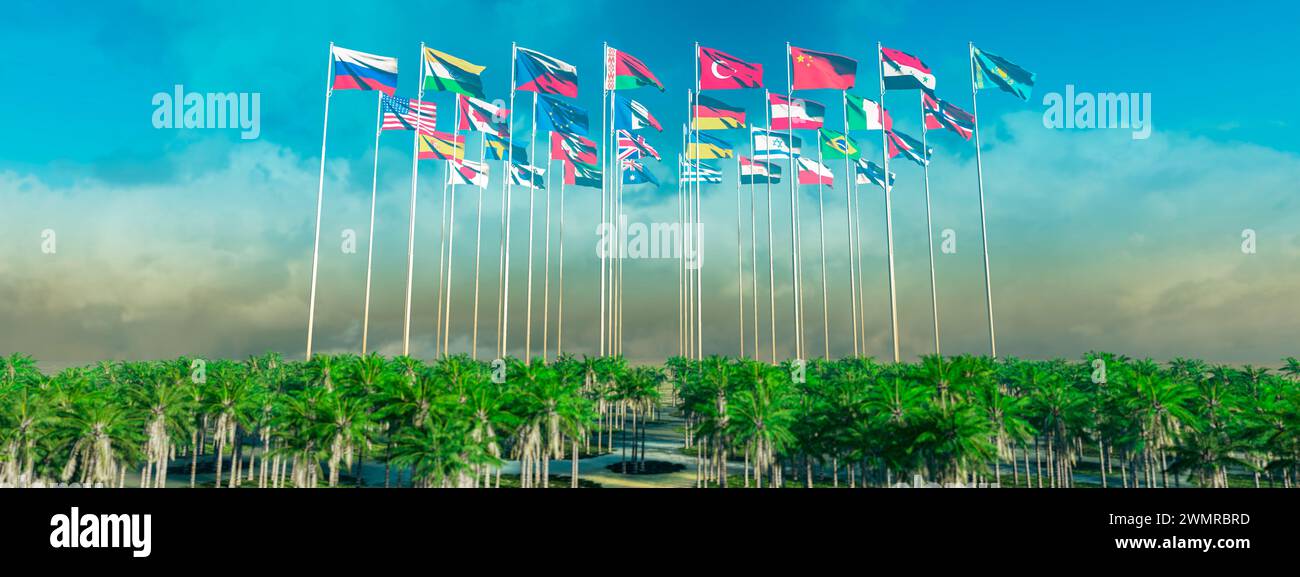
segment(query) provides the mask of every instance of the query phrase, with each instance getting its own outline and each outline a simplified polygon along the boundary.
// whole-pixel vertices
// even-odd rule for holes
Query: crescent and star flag
[[[792,153],[795,157],[799,156],[802,143],[801,138],[793,136],[793,146],[790,145],[790,136],[783,133],[778,133],[757,127],[751,128],[754,149],[753,154],[753,160],[766,160],[789,159]]]
[[[571,162],[562,162],[565,171],[564,178],[564,184],[596,188],[600,188],[602,182],[600,169],[596,166],[587,164]]]
[[[856,159],[861,157],[861,150],[854,139],[842,133],[822,128],[820,132],[821,140],[821,154],[823,158],[836,159]]]
[[[728,89],[761,88],[763,69],[761,64],[747,62],[717,50],[700,46],[698,52],[699,74],[699,88],[709,90]]]
[[[334,75],[331,90],[377,90],[391,96],[395,93],[397,81],[398,66],[396,58],[380,56],[335,46],[331,46],[331,54]]]
[[[448,166],[446,183],[452,185],[471,185],[486,189],[489,181],[488,174],[489,168],[486,163],[482,163],[461,159],[452,159]]]
[[[741,156],[739,160],[741,170],[740,175],[742,184],[752,184],[779,183],[781,171],[780,166],[775,164],[759,161]]]
[[[422,83],[425,90],[440,91],[447,91],[481,99],[485,98],[480,74],[486,67],[480,66],[431,48],[425,47],[422,61],[423,79]]]
[[[657,151],[641,135],[633,135],[629,132],[620,130],[617,134],[617,142],[618,154],[620,159],[638,158],[643,155],[652,157],[660,161],[661,157]]]
[[[492,160],[508,160],[510,156],[507,151],[508,141],[504,138],[499,137],[491,134],[485,134],[485,158]],[[513,160],[517,162],[528,162],[528,153],[526,147],[516,144],[509,147],[513,149]]]
[[[580,135],[551,132],[551,158],[572,162],[593,165],[598,165],[597,144],[589,139]]]
[[[790,46],[791,69],[793,74],[792,86],[793,90],[816,89],[825,89],[846,90],[854,86],[857,63],[854,59],[831,53],[816,51]]]
[[[923,147],[921,142],[905,134],[895,131],[887,131],[889,143],[889,157],[893,158],[901,154],[906,158],[920,165],[927,166],[934,149],[930,148],[924,148],[924,157],[920,152]]]
[[[627,160],[623,162],[623,184],[652,184],[658,187],[659,182],[643,163],[633,160]]]
[[[381,130],[416,130],[418,126],[419,131],[423,134],[431,134],[435,132],[436,120],[436,106],[433,102],[423,101],[416,101],[403,97],[390,96],[385,94],[381,98],[382,121]]]
[[[683,161],[681,168],[681,181],[689,183],[697,182],[710,183],[722,183],[722,172],[717,168],[715,168],[705,163],[700,163],[698,175],[696,172],[696,164],[694,163]]]
[[[972,47],[972,55],[977,72],[975,76],[975,84],[977,89],[986,88],[990,84],[1027,101],[1031,95],[1036,75],[999,56]]]
[[[687,159],[706,159],[731,158],[734,152],[730,144],[718,138],[703,132],[691,131],[688,142],[686,154]]]
[[[810,184],[825,185],[833,185],[834,176],[831,170],[821,163],[807,158],[797,158],[798,177],[797,184],[804,185]]]
[[[605,90],[612,90],[632,89],[644,86],[655,86],[661,91],[665,90],[664,86],[646,66],[638,59],[624,52],[619,51],[611,47],[606,47],[605,74]]]
[[[517,48],[518,54],[515,62],[517,81],[516,90],[548,94],[556,94],[576,99],[578,90],[576,67],[568,63],[526,48]]]
[[[727,104],[717,99],[699,93],[695,102],[691,128],[701,130],[717,130],[745,128],[745,113],[743,108]]]
[[[882,47],[880,52],[883,65],[882,74],[886,90],[909,89],[923,89],[931,91],[935,89],[936,80],[929,67],[922,62],[919,58],[897,50]]]
[[[639,130],[645,128],[652,128],[662,133],[663,127],[644,105],[634,100],[615,94],[614,99],[615,110],[614,115],[614,128],[625,130]]]
[[[517,163],[511,163],[510,177],[513,185],[536,190],[545,189],[545,169],[529,165]]]
[[[508,118],[508,110],[504,107],[475,98],[458,94],[460,114],[458,125],[458,130],[472,130],[505,138],[509,133]]]
[[[775,130],[800,129],[817,129],[822,127],[825,115],[825,105],[813,101],[799,98],[789,99],[785,96],[775,93],[769,93],[769,99],[771,106],[771,129]]]
[[[418,135],[418,159],[448,160],[453,158],[458,159],[464,159],[465,137],[439,132],[434,132],[427,135],[422,134]]]
[[[859,159],[855,165],[856,179],[856,183],[860,185],[873,184],[884,189],[884,171],[879,165],[865,159]],[[889,175],[889,183],[892,188],[895,180],[895,174],[891,172]]]
[[[542,131],[560,132],[572,134],[588,135],[589,127],[589,118],[586,110],[577,106],[548,95],[542,95],[538,101],[537,130]]]
[[[875,100],[850,94],[846,94],[846,101],[847,121],[849,130],[892,130],[892,120],[887,112]]]
[[[944,100],[933,98],[927,93],[923,93],[922,98],[924,103],[925,117],[925,125],[927,129],[946,128],[956,133],[964,139],[968,140],[972,137],[976,119],[973,115]]]

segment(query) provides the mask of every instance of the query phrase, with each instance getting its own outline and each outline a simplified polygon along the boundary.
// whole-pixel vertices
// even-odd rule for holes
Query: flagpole
[[[513,117],[516,88],[515,71],[517,67],[517,43],[512,43],[511,84],[510,97],[510,111],[508,115],[508,121],[509,129],[507,145],[507,162],[505,166],[506,177],[504,180],[506,201],[505,206],[505,240],[502,253],[502,316],[500,329],[501,335],[501,341],[499,355],[504,359],[508,350],[508,323],[509,287],[510,228],[511,222],[512,188],[509,174],[513,169]]]
[[[739,316],[739,347],[740,351],[739,358],[745,358],[745,342],[744,321],[745,313],[744,304],[743,259],[742,205],[741,194],[741,172],[740,153],[735,153],[737,170],[735,185],[736,199],[737,235],[738,288]]]
[[[564,285],[564,246],[565,224],[565,187],[566,183],[562,176],[561,181],[559,215],[559,247],[558,262],[557,313],[557,360],[563,353]],[[561,159],[561,166],[565,160]]]
[[[684,161],[683,156],[680,152],[677,156],[677,210],[676,218],[679,225],[679,234],[677,263],[676,267],[678,280],[677,295],[677,303],[678,307],[677,316],[679,348],[679,355],[684,355],[685,350],[684,339],[684,260],[685,254],[680,239],[685,238],[683,210],[683,190],[685,176],[682,169]],[[684,152],[686,143],[684,137],[685,131],[683,127],[682,149]]]
[[[883,61],[881,57],[881,45],[878,41],[877,54],[880,88],[880,103],[882,123],[882,145],[886,217],[887,255],[891,316],[893,359],[895,363],[900,362],[900,350],[898,332],[898,324],[896,302],[895,275],[892,227],[892,187],[889,181],[889,152],[888,131],[883,125],[883,120],[885,112],[885,89],[883,77]]]
[[[440,239],[438,284],[437,295],[437,312],[435,332],[435,352],[439,342],[445,342],[443,329],[444,305],[443,300],[446,269],[449,265],[449,257],[446,245],[448,230],[448,188],[452,187],[452,193],[454,197],[454,185],[449,184],[449,173],[454,167],[456,138],[459,133],[459,111],[460,99],[458,94],[454,99],[453,119],[452,159],[445,163],[439,226]]]
[[[693,130],[696,145],[695,168],[697,177],[701,176],[701,164],[700,153],[702,148],[699,136],[698,109],[698,102],[701,89],[699,58],[699,43],[695,42],[694,58],[698,61],[694,67],[695,77],[694,95],[691,110],[691,130]],[[693,272],[694,284],[693,288],[695,323],[695,348],[694,353],[697,359],[702,359],[702,268],[697,266]],[[701,224],[695,232],[702,233],[703,229],[702,225],[701,202],[703,178],[697,178],[695,189],[694,208],[692,222],[692,227],[696,229],[695,222],[699,220]],[[702,262],[700,255],[703,243],[701,238],[702,234],[697,234],[692,236],[696,245],[695,252],[697,265]]]
[[[617,342],[616,352],[619,356],[623,356],[624,352],[623,331],[624,289],[624,280],[623,276],[626,257],[626,243],[624,242],[626,230],[623,209],[623,162],[618,160],[618,177],[615,183],[617,191],[618,222],[619,234],[619,257],[617,261],[617,306],[615,315]]]
[[[405,302],[405,311],[403,331],[403,357],[410,354],[409,343],[412,302],[414,252],[415,242],[416,207],[418,183],[419,142],[421,137],[422,115],[417,114],[415,137],[413,144],[412,170],[410,204],[410,217],[408,235],[408,272]],[[417,102],[422,101],[424,89],[422,78],[417,91]],[[420,54],[420,61],[423,62],[425,48],[425,44],[421,41]]]
[[[923,176],[926,204],[930,273],[935,341],[935,354],[941,358],[939,318],[937,299],[937,289],[935,267],[935,257],[933,243],[933,231],[931,215],[931,198],[928,174],[929,154],[928,155],[927,135],[928,129],[925,121],[926,113],[924,100],[925,96],[924,91],[918,91],[921,107],[921,113],[922,155],[926,158],[926,162],[923,166]],[[887,173],[884,178],[888,181]]]
[[[507,195],[507,183],[509,179],[509,164],[504,163],[502,173],[503,177],[500,189],[500,205],[498,276],[497,314],[496,325],[496,356],[502,357],[502,341],[504,289],[506,218],[508,200]],[[507,126],[507,147],[512,147],[509,133],[513,131],[513,126]],[[503,150],[501,158],[506,158],[509,153]],[[507,110],[508,118],[512,114]],[[510,119],[507,124],[511,124]]]
[[[608,115],[610,104],[608,85],[602,77],[602,102],[601,109],[602,119],[600,161],[602,167],[601,188],[601,220],[602,228],[607,240],[611,232],[608,218],[607,195],[608,179],[606,170],[609,160],[606,150],[607,139],[609,135],[608,124]],[[599,320],[599,356],[606,356],[605,324],[606,305],[606,265],[610,246],[607,242],[605,249],[600,256]],[[608,43],[603,43],[602,60],[602,68],[606,78],[608,75]]]
[[[777,346],[774,267],[773,216],[771,174],[766,183],[767,209],[766,219],[767,223],[767,245],[769,260],[769,306],[770,330],[772,362],[777,363]],[[769,91],[764,89],[765,129],[771,136],[770,118],[771,114],[770,97]],[[787,153],[793,155],[792,150],[788,149],[793,143],[789,143]],[[787,175],[788,179],[794,175]]]
[[[525,343],[525,363],[531,365],[532,357],[531,353],[532,321],[532,315],[533,303],[532,299],[534,247],[535,236],[534,231],[535,209],[536,194],[535,189],[531,187],[526,187],[530,197],[529,208],[530,212],[528,222],[528,250],[526,284],[526,320]],[[529,154],[536,156],[535,142],[536,132],[536,115],[538,99],[538,93],[534,92],[532,108],[532,116],[531,120]],[[532,167],[531,159],[528,167]],[[513,173],[513,165],[509,168]],[[530,172],[530,185],[531,183],[531,170]]]
[[[792,262],[792,277],[795,335],[795,358],[804,359],[802,338],[801,317],[801,301],[799,277],[799,263],[797,198],[798,192],[797,186],[798,174],[792,149],[790,155],[791,230]],[[791,57],[790,43],[786,41],[787,103],[787,114],[786,118],[789,147],[793,148],[793,104],[790,55]]]
[[[862,203],[856,176],[852,182],[852,190],[855,201],[855,206],[853,218],[856,232],[855,243],[857,274],[859,281],[858,291],[856,296],[859,319],[859,326],[861,330],[861,346],[863,355],[867,354],[866,316],[865,311],[865,278],[863,270],[862,229],[861,217],[862,209]]]
[[[482,214],[484,190],[487,184],[478,188],[475,259],[474,292],[471,350],[471,358],[477,361],[477,344],[479,313],[480,291],[480,283],[482,231]],[[485,158],[486,132],[480,139],[480,164],[486,167]]]
[[[754,338],[753,358],[757,361],[760,357],[760,337],[758,291],[758,279],[756,237],[756,203],[755,184],[751,177],[750,190],[751,225],[751,302]],[[753,133],[750,129],[750,143],[751,162],[756,162],[754,146]],[[770,171],[767,171],[765,163],[766,179],[770,179]]]
[[[443,344],[443,356],[447,357],[449,349],[452,289],[452,276],[454,248],[455,200],[455,193],[456,185],[452,184],[449,187],[450,204],[448,220],[448,237],[446,273],[445,315],[443,319],[444,324],[442,328]],[[453,160],[449,161],[446,166],[449,171],[455,167],[455,136],[453,136]]]
[[[986,290],[986,299],[989,323],[989,329],[991,352],[992,358],[997,359],[997,351],[992,297],[991,290],[991,279],[989,263],[984,194],[982,171],[981,149],[978,118],[977,89],[975,71],[973,42],[968,44],[969,52],[972,88],[972,111],[975,117],[974,128],[976,148],[977,169],[981,222],[981,230]]]
[[[324,119],[322,133],[322,144],[318,188],[314,247],[313,251],[311,284],[309,300],[309,313],[306,350],[306,360],[310,361],[312,356],[312,346],[314,327],[314,313],[316,297],[319,250],[319,244],[323,198],[323,181],[325,165],[325,155],[328,130],[329,107],[332,90],[333,49],[334,43],[330,42],[327,60],[327,81],[325,99]]]
[[[374,157],[374,166],[372,176],[372,192],[368,238],[368,246],[366,280],[365,293],[363,309],[363,330],[361,354],[365,355],[368,350],[368,326],[370,303],[373,254],[374,230],[375,213],[377,192],[377,176],[379,139],[382,129],[382,101],[384,94],[378,91],[377,96],[377,118],[375,134]]]
[[[552,173],[551,168],[552,160],[551,156],[550,137],[546,145],[547,152],[545,206],[544,242],[543,321],[543,361],[548,362],[549,326],[549,279],[550,265],[551,215],[551,179]]]
[[[830,360],[829,343],[829,315],[827,275],[826,266],[825,235],[824,204],[824,192],[825,186],[822,182],[820,170],[826,167],[821,163],[822,158],[820,150],[821,142],[821,130],[817,132],[818,143],[817,147],[818,161],[818,194],[819,216],[819,230],[821,265],[821,283],[823,291],[823,305],[824,357]],[[847,133],[845,145],[847,151]]]
[[[860,356],[860,350],[857,299],[857,287],[856,272],[854,268],[855,248],[854,242],[855,234],[853,223],[854,207],[852,193],[852,188],[856,180],[852,168],[849,150],[849,127],[847,123],[847,111],[848,105],[847,90],[843,90],[842,95],[842,114],[845,143],[844,163],[846,178],[844,185],[846,191],[847,213],[847,234],[850,289],[850,304],[852,319],[853,350],[855,356]]]

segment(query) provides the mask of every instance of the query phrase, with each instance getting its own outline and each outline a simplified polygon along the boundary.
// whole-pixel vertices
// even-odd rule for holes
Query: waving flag
[[[820,130],[821,154],[824,158],[839,159],[847,158],[856,159],[861,156],[861,150],[855,140],[845,134],[824,128]]]
[[[516,162],[511,164],[510,177],[513,185],[536,190],[545,189],[545,169]]]
[[[923,89],[931,91],[935,90],[936,80],[929,67],[916,57],[900,51],[888,48],[881,48],[881,61],[883,65],[883,76],[885,88],[890,90],[903,89]]]
[[[855,165],[856,179],[856,183],[860,185],[873,184],[884,189],[884,172],[882,168],[874,163],[864,159],[859,159]],[[895,180],[895,173],[889,173],[889,184],[892,188]]]
[[[652,184],[658,187],[659,182],[643,163],[633,160],[627,160],[623,162],[623,184]]]
[[[682,182],[722,183],[722,172],[717,168],[711,166],[705,163],[700,163],[698,174],[696,171],[696,164],[684,161],[683,160],[681,168],[681,175]]]
[[[804,185],[810,184],[825,185],[833,185],[834,176],[830,169],[821,163],[807,158],[800,158],[797,160],[798,176],[797,184]]]
[[[638,130],[649,127],[662,132],[662,126],[646,107],[638,102],[615,94],[614,99],[615,110],[614,115],[614,129],[633,130]]]
[[[699,74],[699,88],[708,90],[725,89],[762,88],[762,81],[763,69],[761,64],[746,62],[735,57],[717,50],[700,46],[698,52]]]
[[[459,160],[464,158],[465,137],[439,132],[434,132],[428,135],[420,134],[418,144],[418,159],[448,160],[454,158]]]
[[[924,148],[924,157],[920,152],[923,147],[920,141],[897,131],[888,131],[889,149],[889,157],[893,158],[901,154],[907,159],[923,166],[928,165],[934,149],[930,148]]]
[[[537,130],[542,131],[560,132],[572,134],[588,135],[589,127],[589,118],[586,110],[549,95],[542,95],[538,102]]]
[[[637,88],[643,86],[654,86],[664,91],[664,86],[646,66],[638,59],[624,52],[619,51],[611,47],[607,47],[606,51],[605,74],[606,72],[605,85],[606,90],[619,90]]]
[[[730,105],[709,96],[698,94],[695,102],[691,128],[702,130],[715,130],[745,128],[745,113],[743,108]]]
[[[769,93],[769,99],[771,106],[771,129],[777,130],[798,129],[817,129],[822,127],[825,115],[825,106],[813,101],[799,98],[789,99],[781,94]]]
[[[972,136],[975,125],[975,117],[971,114],[944,100],[933,98],[928,93],[923,93],[922,98],[924,103],[925,117],[925,126],[929,129],[946,128],[956,133],[964,139],[969,140]]]
[[[476,98],[458,95],[459,102],[460,116],[458,123],[458,130],[472,130],[504,138],[509,134],[508,117],[508,109]]]
[[[638,158],[643,155],[652,157],[658,160],[661,158],[658,152],[641,135],[633,135],[629,132],[620,130],[617,134],[617,146],[620,159],[634,158]]]
[[[734,152],[732,146],[728,143],[707,133],[692,131],[688,141],[686,156],[690,159],[704,159],[731,158]]]
[[[792,155],[799,156],[802,143],[800,137],[793,137],[793,146],[790,145],[790,138],[787,134],[779,133],[755,127],[751,130],[753,141],[753,160],[765,160],[788,159]]]
[[[1031,94],[1036,75],[999,56],[981,50],[972,46],[971,55],[976,67],[975,84],[978,90],[985,88],[990,84],[1027,101]]]
[[[556,94],[576,99],[578,90],[576,67],[568,63],[526,48],[517,48],[518,54],[516,60],[517,90],[549,94]]]
[[[377,90],[392,96],[396,90],[398,66],[396,58],[380,56],[332,45],[331,52],[334,76],[331,88],[335,90]]]
[[[486,163],[482,163],[460,159],[452,159],[448,166],[446,183],[452,185],[470,185],[487,188],[489,180],[488,176],[489,168]]]
[[[417,130],[417,125],[421,134],[431,134],[435,132],[436,108],[434,102],[418,101],[413,101],[407,98],[385,95],[381,96],[382,121],[381,130]]]
[[[507,151],[508,140],[489,134],[485,134],[485,158],[493,160],[509,160],[510,156]],[[513,161],[528,163],[528,153],[526,147],[519,145],[512,145],[513,153]]]
[[[760,161],[740,156],[740,175],[742,184],[752,184],[779,183],[781,171],[779,166],[775,164]]]
[[[565,171],[564,178],[564,184],[596,188],[600,188],[602,184],[601,171],[598,166],[572,162],[562,162]]]
[[[425,90],[452,92],[480,99],[485,98],[480,75],[485,68],[426,46],[422,61],[423,79],[422,83]]]
[[[876,101],[848,93],[845,103],[847,114],[848,130],[892,130],[892,120],[887,112]]]
[[[810,50],[790,46],[791,69],[793,73],[792,88],[796,90],[811,89],[825,89],[846,90],[854,86],[857,63],[854,59],[835,54]]]
[[[580,135],[557,132],[551,132],[551,158],[592,165],[598,165],[597,144],[589,139]]]

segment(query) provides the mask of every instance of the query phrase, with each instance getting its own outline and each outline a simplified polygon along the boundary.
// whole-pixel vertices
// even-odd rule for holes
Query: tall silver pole
[[[922,154],[927,160],[923,167],[923,177],[926,205],[928,240],[931,289],[932,297],[935,344],[935,356],[941,356],[940,339],[939,316],[937,301],[937,289],[935,267],[935,258],[933,242],[933,231],[931,213],[931,199],[928,174],[928,160],[927,129],[925,121],[926,116],[924,99],[925,95],[923,91],[917,91],[921,104],[921,112],[922,124],[921,128],[922,140]]]
[[[774,365],[778,361],[777,352],[778,346],[777,342],[775,293],[774,256],[775,250],[773,232],[773,225],[774,215],[772,201],[771,174],[766,182],[767,224],[767,249],[769,260],[769,310],[771,349],[771,359]],[[764,92],[765,124],[764,129],[768,132],[768,136],[772,136],[771,127],[771,106],[769,93],[765,88]],[[792,155],[793,151],[786,151]],[[794,175],[787,175],[791,179]],[[774,167],[774,162],[769,165]]]
[[[310,360],[312,356],[312,345],[314,329],[314,314],[316,295],[319,252],[319,244],[323,198],[323,180],[325,164],[326,139],[328,132],[329,105],[332,92],[333,42],[330,42],[327,61],[327,78],[320,167],[316,216],[314,247],[313,251],[311,284],[309,300],[309,313],[306,350],[306,360]]]
[[[760,336],[761,330],[759,324],[758,283],[757,253],[756,242],[756,204],[755,183],[751,177],[750,190],[751,226],[751,297],[754,338],[754,359],[758,360],[760,356]],[[751,129],[749,146],[751,157],[751,162],[758,162],[752,158],[755,157],[753,133]]]
[[[855,179],[848,148],[850,130],[847,124],[847,90],[842,92],[842,110],[843,130],[845,138],[845,152],[844,157],[845,179],[844,184],[847,206],[846,212],[847,222],[847,234],[850,292],[849,299],[852,318],[851,323],[852,329],[854,357],[860,355],[860,347],[857,302],[857,289],[856,272],[854,268],[855,250],[855,231],[853,225],[854,203],[853,205],[852,189]]]
[[[509,171],[513,170],[513,116],[516,87],[515,71],[517,58],[517,43],[512,43],[510,107],[508,122],[510,127],[507,143],[507,162],[505,166],[506,177],[504,181],[506,191],[505,216],[505,242],[503,248],[503,274],[502,301],[501,342],[499,356],[503,358],[508,354],[508,329],[509,325],[508,316],[509,293],[510,253],[511,237],[510,239],[512,194],[511,178],[509,178]]]
[[[409,356],[409,343],[411,319],[415,237],[416,209],[418,177],[419,144],[421,136],[422,122],[422,116],[417,115],[415,138],[413,144],[412,170],[410,204],[410,218],[408,234],[408,272],[405,302],[405,311],[403,331],[403,356]],[[417,101],[423,101],[424,84],[421,80],[417,93]],[[422,41],[420,49],[420,61],[423,62],[425,46]]]
[[[525,363],[531,365],[532,357],[531,353],[532,319],[533,299],[532,301],[534,246],[535,237],[534,229],[536,194],[535,189],[530,186],[525,188],[530,196],[528,226],[528,250],[526,284],[526,320],[525,343]],[[533,159],[537,156],[535,147],[536,129],[535,125],[538,99],[538,92],[533,92],[533,100],[529,150],[532,157],[529,164],[531,169]]]
[[[695,354],[697,359],[702,359],[703,338],[702,331],[702,288],[703,282],[702,267],[698,266],[694,269],[695,326]],[[698,101],[701,90],[699,59],[699,43],[695,42],[695,52],[696,66],[694,66],[695,78],[695,99],[692,104],[691,115],[697,154],[694,157],[696,174],[700,175],[701,170],[699,125],[698,118]],[[703,246],[702,235],[703,231],[701,207],[702,188],[703,180],[697,179],[695,190],[695,203],[693,225],[696,221],[700,222],[695,234],[696,249],[695,253],[697,265],[703,262],[699,255]]]
[[[745,307],[744,309],[743,255],[742,206],[740,181],[742,170],[740,160],[740,153],[735,153],[737,170],[735,185],[737,236],[737,258],[738,268],[737,272],[739,315],[739,358],[745,358],[745,334],[744,327]]]
[[[372,194],[370,210],[366,279],[365,293],[363,309],[363,330],[361,354],[365,355],[368,351],[368,327],[370,303],[373,254],[375,213],[377,194],[377,171],[379,151],[378,147],[380,134],[382,130],[382,101],[384,94],[377,91],[377,118],[375,134],[374,155],[374,166],[372,176]]]
[[[565,188],[566,184],[562,176],[561,181],[559,215],[559,241],[557,301],[557,358],[564,354],[563,344],[564,296],[564,250],[565,228]]]
[[[476,360],[478,349],[477,345],[480,295],[481,247],[482,241],[482,211],[485,186],[478,187],[477,215],[475,255],[474,296],[471,346],[471,357]],[[480,150],[479,163],[485,165],[486,132],[480,138]]]
[[[600,160],[602,168],[601,183],[601,230],[608,241],[612,233],[610,227],[608,215],[608,172],[609,158],[607,153],[609,96],[608,86],[602,81],[602,102],[601,107],[602,123],[600,149]],[[604,250],[600,256],[599,311],[599,355],[606,356],[606,305],[606,268],[610,246],[607,242]],[[602,54],[602,63],[604,74],[608,76],[608,44],[604,42]]]
[[[445,342],[444,335],[444,292],[450,288],[443,285],[446,280],[446,269],[450,258],[447,252],[448,214],[448,189],[452,189],[451,195],[454,195],[454,188],[449,183],[447,173],[453,168],[454,160],[447,162],[444,166],[444,176],[443,180],[439,227],[439,266],[437,296],[436,300],[437,310],[435,329],[435,351],[439,348],[437,344]],[[455,159],[455,146],[456,138],[459,134],[459,110],[460,98],[458,94],[454,99],[453,118],[453,149],[452,158]]]
[[[799,261],[797,200],[798,191],[797,187],[798,171],[795,164],[796,160],[791,149],[790,160],[791,229],[792,265],[792,275],[795,339],[795,358],[804,359],[801,323],[801,299],[799,277]],[[787,129],[789,146],[793,148],[793,102],[791,76],[790,52],[790,43],[786,42],[787,99]]]
[[[882,145],[886,216],[887,256],[890,299],[893,355],[894,363],[900,362],[900,352],[896,300],[894,259],[892,225],[892,187],[889,182],[889,151],[888,130],[884,130],[882,125]],[[881,58],[881,43],[877,44],[877,56],[880,86],[880,105],[882,112],[885,108],[885,88],[883,78],[883,62]]]
[[[824,358],[830,359],[829,344],[829,315],[827,274],[826,265],[824,205],[824,194],[825,186],[821,181],[821,176],[819,172],[818,177],[819,234],[821,267],[821,286],[823,294],[823,306]],[[821,140],[819,130],[817,136],[818,169],[824,168],[820,151]]]
[[[450,325],[451,317],[452,281],[452,267],[454,251],[455,195],[455,185],[449,185],[450,209],[448,223],[448,238],[446,272],[445,309],[443,320],[444,324],[441,331],[443,338],[443,357],[447,356],[449,351]],[[449,171],[453,165],[450,161],[446,166]]]
[[[551,160],[552,162],[550,141],[552,137],[548,136],[545,145],[547,150],[546,179],[544,231],[545,239],[544,243],[543,320],[543,361],[548,362],[549,329],[550,259],[551,221]]]
[[[974,50],[973,43],[968,43],[969,51],[971,72],[973,113],[975,117],[975,133],[978,182],[981,220],[981,229],[986,292],[986,299],[989,323],[989,329],[991,352],[993,358],[997,358],[996,338],[991,290],[991,279],[989,263],[985,210],[979,125],[979,116],[977,102],[977,88],[975,80],[975,67],[973,54]]]

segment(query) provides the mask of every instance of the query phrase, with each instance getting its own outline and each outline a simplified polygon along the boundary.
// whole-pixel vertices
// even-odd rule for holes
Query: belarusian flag
[[[892,130],[892,120],[887,112],[878,103],[871,99],[847,93],[845,102],[847,114],[848,130]]]
[[[461,59],[433,49],[426,46],[423,57],[423,85],[426,90],[453,92],[481,99],[485,98],[480,74],[486,67],[473,64]]]
[[[605,85],[606,90],[617,90],[637,88],[643,86],[654,86],[664,91],[664,86],[640,60],[624,52],[619,51],[611,47],[607,47],[605,69],[606,74]]]
[[[846,90],[853,87],[857,64],[857,60],[836,54],[811,50],[790,46],[791,65],[793,73],[793,90],[812,89],[825,89]]]

